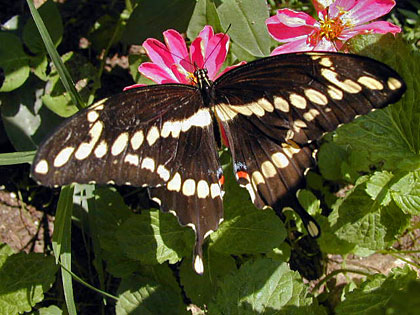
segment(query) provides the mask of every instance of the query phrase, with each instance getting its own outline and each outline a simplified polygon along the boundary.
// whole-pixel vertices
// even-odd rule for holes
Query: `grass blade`
[[[28,5],[33,18],[36,25],[44,43],[46,47],[48,53],[53,63],[56,68],[62,82],[66,90],[69,94],[73,102],[77,106],[79,110],[84,107],[84,103],[76,89],[71,77],[67,69],[64,65],[56,49],[46,28],[42,19],[34,5],[32,0],[27,0]]]
[[[74,299],[72,283],[72,276],[67,270],[71,271],[71,222],[73,206],[73,201],[74,185],[62,187],[58,203],[54,226],[53,241],[53,248],[57,264],[60,259],[61,265],[65,268],[61,268],[63,287],[68,313],[72,315],[77,315]]]
[[[17,164],[30,163],[32,162],[35,155],[35,151],[23,151],[25,152],[20,152],[6,153],[0,154],[0,165],[12,165]]]

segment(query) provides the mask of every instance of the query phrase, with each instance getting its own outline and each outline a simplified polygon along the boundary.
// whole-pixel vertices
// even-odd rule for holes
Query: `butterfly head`
[[[206,92],[209,90],[213,83],[209,78],[207,69],[203,68],[203,69],[198,68],[198,69],[194,71],[194,76],[196,83],[196,84],[198,87],[202,92]]]

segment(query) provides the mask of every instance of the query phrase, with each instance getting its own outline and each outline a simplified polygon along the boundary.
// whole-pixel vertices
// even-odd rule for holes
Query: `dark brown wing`
[[[204,106],[200,91],[192,86],[174,84],[149,86],[131,90],[101,101],[82,111],[64,122],[39,148],[32,167],[32,175],[40,183],[47,186],[58,186],[73,183],[114,183],[118,185],[124,184],[140,187],[151,187],[150,194],[153,200],[159,204],[164,211],[174,211],[182,225],[189,225],[195,230],[197,239],[196,254],[201,255],[201,245],[207,233],[212,230],[216,230],[223,213],[222,198],[222,188],[218,181],[221,174],[213,131],[213,124],[210,109]],[[198,271],[202,270],[201,256],[195,259],[195,266]]]
[[[302,53],[275,56],[261,59],[230,71],[215,82],[216,97],[213,109],[225,129],[234,160],[234,168],[238,182],[247,188],[255,205],[260,208],[267,205],[272,207],[293,203],[295,193],[301,184],[304,172],[315,164],[311,142],[318,139],[326,132],[335,130],[340,124],[350,122],[358,115],[365,114],[376,108],[381,108],[399,99],[405,90],[405,84],[398,74],[387,66],[372,59],[353,55],[333,53]],[[303,217],[310,233],[315,237],[319,232],[315,221],[300,209],[296,209]]]

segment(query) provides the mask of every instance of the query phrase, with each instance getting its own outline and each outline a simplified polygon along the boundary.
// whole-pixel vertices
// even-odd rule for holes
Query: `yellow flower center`
[[[327,40],[332,41],[336,40],[344,29],[344,26],[340,18],[340,17],[335,18],[331,19],[327,16],[325,20],[321,21],[320,22],[321,26],[321,30],[319,32],[319,36],[320,38],[325,37]]]
[[[340,35],[344,29],[352,27],[350,21],[342,22],[344,21],[340,18],[347,12],[341,9],[337,17],[331,18],[328,13],[324,15],[324,19],[319,21],[320,25],[320,29],[312,34],[309,39],[312,44],[316,44],[324,38],[329,41],[333,42],[338,39]]]

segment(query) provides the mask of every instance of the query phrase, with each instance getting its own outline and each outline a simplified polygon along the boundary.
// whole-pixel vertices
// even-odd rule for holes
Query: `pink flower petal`
[[[227,55],[229,44],[229,38],[227,34],[219,33],[209,39],[206,49],[205,54],[204,66],[207,68],[209,77],[212,81],[216,76],[218,71],[220,70]]]
[[[401,32],[401,28],[396,25],[393,24],[386,21],[378,21],[370,23],[358,26],[357,26],[352,29],[349,30],[355,32],[359,34],[374,33],[378,33],[382,34],[391,33],[394,35]]]
[[[343,45],[343,43],[339,41],[331,42],[333,41],[327,40],[324,36],[315,46],[313,50],[314,51],[320,51],[337,52]]]
[[[159,65],[162,69],[165,68],[169,68],[174,62],[173,56],[172,55],[164,44],[159,41],[155,39],[150,38],[145,40],[142,46],[143,46],[147,53],[150,59],[154,64]]]
[[[276,48],[272,51],[270,55],[276,55],[281,54],[298,52],[311,51],[314,49],[314,46],[308,43],[306,38],[302,38],[302,39],[287,43]]]
[[[303,12],[297,12],[292,10],[286,9],[281,9],[283,10],[278,10],[276,15],[267,19],[266,22],[267,27],[270,34],[273,38],[281,42],[290,42],[299,39],[308,35],[313,32],[314,28],[318,27],[319,23],[309,15]]]
[[[338,17],[342,12],[351,10],[355,5],[357,2],[357,0],[337,0],[332,2],[328,9],[329,16],[333,18]]]
[[[202,68],[204,64],[204,56],[203,56],[201,48],[202,44],[202,38],[200,37],[198,37],[191,43],[190,48],[190,52],[191,60],[193,64],[194,67]]]
[[[174,30],[170,29],[163,33],[166,45],[172,56],[175,63],[179,64],[183,67],[189,72],[193,71],[193,66],[190,61],[188,52],[186,44],[184,39],[181,34]]]
[[[149,62],[145,62],[140,65],[138,69],[141,74],[153,81],[159,84],[170,83],[179,83],[178,79],[173,74],[171,70],[167,68],[164,69],[158,65],[154,63]],[[165,69],[169,70],[165,72]],[[167,72],[170,71],[171,73]]]
[[[355,5],[351,9],[351,10],[343,15],[342,18],[343,22],[348,21],[354,25],[359,25],[375,19],[384,15],[390,12],[395,5],[395,1],[391,0],[365,0],[363,1],[357,1]]]
[[[123,91],[125,91],[136,88],[146,86],[146,84],[136,84],[128,86],[127,86],[123,88]]]

